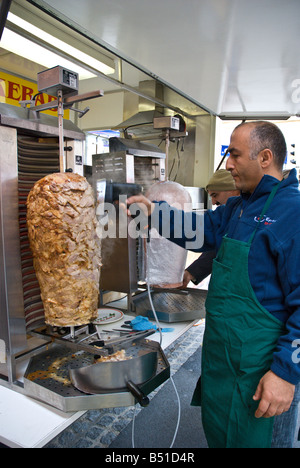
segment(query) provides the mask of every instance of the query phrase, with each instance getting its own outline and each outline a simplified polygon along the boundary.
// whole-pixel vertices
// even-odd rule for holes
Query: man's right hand
[[[155,204],[153,203],[143,195],[136,195],[131,197],[126,200],[127,206],[128,207],[133,204],[137,204],[139,209],[142,210],[147,217],[151,216],[154,210],[155,206]],[[127,208],[127,212],[128,216],[131,216],[131,212],[130,212],[129,208]]]

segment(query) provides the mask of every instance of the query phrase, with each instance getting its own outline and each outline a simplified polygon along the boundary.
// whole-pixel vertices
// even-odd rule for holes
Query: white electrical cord
[[[176,439],[180,423],[181,415],[181,404],[179,395],[173,379],[171,375],[170,377],[170,381],[171,381],[176,394],[177,399],[178,403],[178,412],[177,423],[173,439],[169,448],[172,448]],[[162,332],[161,328],[152,300],[150,286],[148,280],[147,281],[147,287],[148,295],[152,311],[160,334],[160,347],[162,344]],[[135,422],[136,410],[136,406],[135,406],[132,425],[132,448],[135,448],[134,441]]]
[[[177,436],[178,430],[180,424],[181,412],[181,404],[178,392],[173,379],[171,375],[170,376],[170,381],[171,381],[177,397],[178,405],[178,412],[177,423],[175,431],[172,442],[170,446],[170,448],[172,448],[174,444],[175,440]],[[160,347],[162,344],[162,332],[160,324],[153,304],[150,287],[149,283],[147,281],[147,285],[148,295],[151,307],[160,335]]]
[[[180,423],[181,415],[181,404],[179,395],[173,379],[171,375],[170,377],[170,381],[171,381],[175,392],[177,397],[178,405],[178,412],[177,423],[175,431],[172,442],[170,446],[170,448],[172,448],[176,439]]]
[[[159,331],[160,337],[160,343],[159,341],[160,347],[162,344],[162,339],[163,339],[161,327],[155,310],[152,299],[151,293],[150,286],[147,280],[147,286],[148,296],[151,307],[156,323],[157,326]]]

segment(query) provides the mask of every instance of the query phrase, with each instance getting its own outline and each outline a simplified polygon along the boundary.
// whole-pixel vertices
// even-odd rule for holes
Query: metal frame
[[[109,153],[97,154],[93,155],[93,161],[92,174],[88,180],[97,192],[97,181],[106,179],[122,183],[137,183],[141,185],[146,192],[149,184],[147,177],[138,176],[138,163],[145,164],[151,164],[154,171],[152,177],[157,181],[161,181],[165,180],[165,153],[161,151],[153,145],[143,145],[139,142],[118,138],[116,138],[112,147]],[[127,235],[126,237],[106,238],[102,239],[102,266],[100,282],[101,304],[104,291],[122,292],[128,294],[127,307],[128,311],[134,312],[134,308],[132,302],[132,297],[139,289],[139,281],[144,281],[145,274],[143,270],[143,239],[134,239]],[[119,233],[119,222],[113,218],[109,220],[114,232]]]
[[[28,344],[24,310],[24,301],[21,268],[19,220],[18,181],[18,166],[17,137],[18,131],[29,135],[52,136],[58,137],[57,119],[52,116],[41,114],[36,118],[29,109],[20,108],[0,103],[0,230],[0,350],[0,383],[21,390],[23,386],[18,374],[17,361],[22,361],[34,354],[47,345],[46,341]],[[64,135],[68,138],[84,140],[84,134],[71,121],[66,121]]]
[[[4,341],[5,345],[6,357],[5,362],[0,367],[0,374],[3,370],[3,365],[7,375],[8,382],[13,383],[16,379],[15,354],[26,349],[27,346],[22,283],[18,218],[18,196],[17,137],[17,131],[13,128],[0,127],[0,205],[0,267],[1,271],[0,276],[0,339]]]
[[[58,136],[57,120],[46,115],[47,125],[44,121],[44,116],[40,115],[38,119],[30,119],[31,110],[27,109],[13,109],[9,106],[0,105],[0,235],[0,361],[0,384],[18,392],[29,396],[67,412],[83,409],[123,406],[132,406],[136,401],[130,392],[107,393],[100,395],[83,395],[79,392],[72,396],[57,394],[47,388],[42,388],[34,382],[28,380],[26,370],[31,363],[38,361],[57,347],[55,342],[50,349],[46,348],[51,342],[51,337],[44,339],[38,338],[32,333],[33,337],[27,338],[26,321],[24,309],[24,300],[22,278],[22,268],[20,242],[18,180],[18,154],[17,145],[18,129],[20,134],[40,136]],[[165,359],[163,368],[159,368],[156,375],[144,384],[141,388],[144,393],[148,394],[170,377],[169,363]],[[81,140],[83,135],[71,128],[70,132],[73,138]],[[163,353],[159,345],[154,342],[151,346],[157,346],[158,352]],[[68,130],[64,136],[70,136]],[[66,125],[74,125],[66,121]]]

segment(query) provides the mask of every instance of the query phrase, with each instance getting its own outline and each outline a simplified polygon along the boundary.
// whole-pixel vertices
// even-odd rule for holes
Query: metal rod
[[[64,113],[63,106],[63,98],[62,91],[58,90],[58,117],[59,137],[59,158],[60,172],[65,172],[64,150],[64,144],[63,125],[63,117]]]
[[[97,90],[95,91],[89,92],[79,95],[78,95],[67,97],[64,99],[65,105],[70,104],[72,105],[73,103],[85,101],[91,99],[97,98],[98,97],[102,97],[104,94],[102,90]]]
[[[169,140],[170,133],[169,129],[166,129],[165,147],[165,151],[166,157],[165,161],[166,169],[166,180],[168,180],[168,164],[169,150],[170,138]]]
[[[218,166],[216,170],[217,171],[219,170],[223,163],[223,162],[228,154],[229,153],[228,149],[227,149]]]

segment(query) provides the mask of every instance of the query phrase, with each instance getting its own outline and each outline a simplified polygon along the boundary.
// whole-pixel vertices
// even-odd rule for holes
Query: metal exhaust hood
[[[140,129],[134,127],[141,127],[140,131],[145,131],[144,126],[150,133],[151,129],[151,124],[153,127],[153,122],[154,118],[163,116],[164,114],[154,109],[154,110],[138,112],[129,118],[118,125],[113,129],[125,130],[130,128],[130,132],[134,133],[139,133],[139,130]]]
[[[137,97],[129,94],[126,97],[127,100],[124,104],[124,108],[129,107],[134,113],[114,128],[114,130],[122,130],[127,137],[129,133],[135,137],[141,138],[142,136],[149,135],[160,135],[162,131],[153,128],[153,122],[154,118],[164,116],[163,107],[154,101],[163,102],[163,96],[164,92],[163,85],[153,80],[147,80],[139,83],[138,89],[146,96],[149,96],[149,100],[145,97],[139,96],[137,103],[133,100]]]

